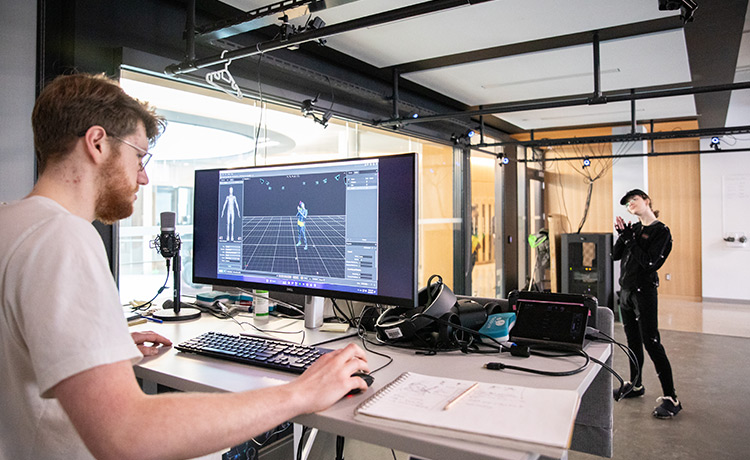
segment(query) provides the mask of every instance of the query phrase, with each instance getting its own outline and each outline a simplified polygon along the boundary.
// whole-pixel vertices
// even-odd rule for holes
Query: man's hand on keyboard
[[[132,332],[131,336],[139,349],[144,356],[150,356],[158,354],[160,346],[171,346],[172,342],[168,339],[152,331],[146,331],[142,332]]]
[[[359,371],[369,372],[369,368],[364,351],[358,345],[351,344],[346,347],[323,355],[314,363],[296,380],[290,384],[299,387],[295,393],[300,395],[304,400],[305,408],[304,413],[310,413],[320,411],[327,408],[338,401],[352,389],[358,388],[364,391],[368,385],[360,378],[351,375]]]

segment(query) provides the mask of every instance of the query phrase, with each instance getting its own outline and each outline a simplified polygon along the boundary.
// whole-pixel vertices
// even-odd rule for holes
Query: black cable
[[[131,310],[135,312],[136,311],[141,311],[147,309],[151,307],[152,303],[163,291],[166,287],[169,280],[170,272],[171,259],[167,258],[166,260],[167,274],[164,284],[159,288],[157,292],[150,300],[137,305],[132,306]]]
[[[619,375],[614,375],[619,380],[621,384],[615,399],[617,401],[623,398],[635,388],[635,383],[641,378],[641,370],[634,353],[629,347],[616,341],[614,338],[601,331],[595,330],[595,332],[604,337],[606,340],[596,336],[587,334],[586,337],[592,340],[599,340],[608,342],[617,345],[626,355],[631,363],[633,363],[637,371],[635,381],[631,383],[631,388],[624,392],[624,385],[625,383]]]
[[[335,299],[331,298],[332,304],[334,311],[334,312],[338,312],[343,318],[346,323],[348,323],[350,327],[355,327],[354,322],[351,318],[344,313],[338,306]],[[335,316],[338,318],[338,315]]]
[[[599,365],[603,368],[610,372],[620,383],[617,395],[623,395],[623,391],[625,382],[621,376],[611,367],[604,362],[598,360],[592,357],[591,360]],[[615,398],[616,402],[623,397],[621,396]]]
[[[356,314],[354,312],[353,306],[351,301],[350,300],[346,300],[346,304],[348,308],[349,313],[349,317],[353,319],[351,320],[354,321],[354,319],[356,316]]]
[[[497,347],[491,344],[480,342],[481,344],[495,348],[498,352],[501,350],[508,350],[508,347],[504,345],[493,337],[475,330],[471,329],[431,315],[422,313],[418,313],[412,318],[421,316],[427,318],[444,325],[452,327],[454,329],[470,334],[470,336],[478,336],[481,338],[486,338],[497,344]]]
[[[231,319],[237,323],[242,329],[244,331],[243,324],[248,325],[252,327],[256,330],[260,332],[271,334],[302,334],[302,338],[299,343],[304,345],[305,335],[305,330],[303,329],[299,331],[288,331],[270,330],[262,329],[258,327],[251,323],[244,321],[241,322],[236,320],[234,317],[227,315],[226,319]],[[275,339],[272,337],[268,337],[272,340]]]
[[[263,117],[263,96],[261,82],[261,63],[264,53],[260,53],[258,60],[257,69],[258,88],[259,98],[259,115],[258,126],[256,130],[255,137],[255,143],[253,155],[253,164],[257,166],[257,160],[258,144],[259,138]]]
[[[374,354],[388,359],[388,362],[382,366],[374,370],[369,371],[371,375],[378,371],[390,365],[393,361],[392,357],[383,353],[377,352],[368,348],[366,343],[369,342],[366,338],[367,331],[362,325],[362,318],[364,314],[368,307],[365,307],[361,312],[359,318],[357,322],[357,332],[358,336],[362,341],[363,348],[367,351]],[[369,308],[374,308],[376,307],[370,306]],[[375,345],[379,344],[373,343]]]
[[[502,370],[507,369],[547,376],[568,376],[576,374],[586,369],[591,359],[587,353],[583,350],[568,350],[585,358],[585,363],[575,369],[567,371],[546,371],[538,369],[527,368],[498,362],[487,363],[484,367],[491,370]]]

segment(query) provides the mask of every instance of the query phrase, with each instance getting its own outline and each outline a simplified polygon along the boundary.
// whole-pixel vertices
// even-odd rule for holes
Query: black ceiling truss
[[[658,152],[635,154],[605,155],[593,155],[570,157],[547,157],[540,159],[536,158],[530,159],[518,159],[517,162],[522,163],[538,163],[560,161],[578,161],[602,159],[628,158],[647,157],[670,156],[693,155],[726,153],[749,152],[750,148],[738,148],[736,149],[706,150],[687,151],[667,152]]]
[[[635,103],[639,100],[750,89],[750,82],[697,86],[669,86],[612,91],[604,94],[601,90],[599,45],[601,40],[610,40],[676,29],[685,26],[678,16],[578,33],[413,62],[392,67],[392,118],[372,121],[372,125],[397,129],[412,124],[451,120],[472,122],[472,117],[479,117],[481,138],[483,142],[485,120],[484,116],[503,113],[630,101],[631,115],[631,138],[621,140],[654,139],[664,137],[642,137],[659,133],[636,134]],[[586,43],[592,43],[594,67],[593,71],[594,85],[593,92],[589,94],[485,105],[477,109],[440,113],[399,115],[399,80],[403,74],[416,71],[550,49],[581,45]],[[313,29],[304,28],[289,36],[284,36],[245,47],[223,51],[222,55],[195,60],[193,38],[203,41],[216,40],[248,31],[278,21],[277,14],[295,10],[297,15],[327,8],[326,3],[337,4],[349,3],[357,0],[282,0],[249,12],[239,18],[228,19],[207,27],[196,29],[193,16],[188,11],[187,40],[187,60],[167,67],[165,73],[174,76],[272,51],[299,46],[301,44],[352,31],[489,0],[433,0]],[[694,137],[733,134],[732,128],[700,130]],[[545,139],[540,141],[515,142],[520,145],[533,146],[550,146],[562,141]],[[604,136],[601,141],[569,140],[572,143],[617,142],[617,136]],[[515,141],[508,141],[495,144],[480,143],[477,148],[504,145]],[[194,9],[194,0],[189,0],[189,9]],[[685,130],[680,137],[690,137]]]
[[[536,110],[629,101],[631,102],[631,115],[635,117],[635,109],[634,102],[638,100],[686,95],[690,95],[750,88],[750,83],[724,84],[698,87],[672,88],[661,90],[640,90],[630,89],[629,93],[613,92],[609,95],[604,95],[601,90],[600,47],[600,42],[602,38],[602,31],[597,30],[585,33],[590,36],[593,54],[593,74],[594,86],[592,94],[585,96],[575,96],[495,104],[488,106],[484,106],[478,109],[419,117],[409,119],[401,117],[376,121],[376,125],[383,126],[402,126],[406,124],[423,123],[439,120],[441,117],[450,118],[470,117],[528,110]],[[606,31],[606,36],[614,35],[611,29],[617,29],[619,34],[624,34],[620,28],[611,28]],[[673,22],[669,22],[671,28],[680,27]],[[648,21],[653,28],[654,21]],[[666,27],[660,22],[658,27]],[[631,120],[631,124],[635,125],[635,120]],[[581,34],[573,34],[577,37]]]
[[[381,126],[421,123],[451,118],[465,118],[474,116],[521,111],[589,105],[602,102],[598,102],[589,94],[561,98],[521,101],[484,106],[479,109],[433,115],[415,118],[402,118],[394,120],[382,120],[375,123]],[[636,91],[631,89],[626,93],[615,91],[603,94],[599,100],[607,103],[633,101],[656,98],[669,97],[746,89],[750,89],[750,82],[698,87],[670,88],[659,90]]]
[[[576,33],[512,44],[471,51],[400,64],[396,66],[402,74],[493,59],[549,50],[591,44],[593,31],[585,31]],[[612,27],[597,30],[601,41],[606,41],[672,30],[682,28],[683,24],[677,15],[669,17]]]
[[[643,133],[633,132],[625,134],[617,134],[602,136],[533,139],[535,134],[531,131],[531,140],[525,141],[514,140],[470,145],[469,148],[493,155],[499,158],[508,157],[505,153],[498,153],[484,150],[489,147],[500,147],[510,145],[522,146],[528,149],[535,149],[573,145],[586,145],[606,143],[648,141],[652,141],[652,150],[654,140],[661,140],[691,138],[714,137],[729,135],[750,134],[750,125],[733,127],[705,128],[690,130],[663,131]],[[566,157],[549,157],[545,155],[540,158],[532,158],[516,159],[515,161],[523,163],[538,163],[552,161],[576,161],[604,159],[665,156],[745,152],[750,151],[750,148],[698,150],[669,152],[651,152],[639,154],[599,155],[590,155]]]
[[[747,134],[750,133],[750,125],[744,126],[712,128],[706,128],[691,130],[659,131],[655,132],[637,133],[617,134],[602,136],[534,139],[527,141],[503,141],[494,143],[476,144],[477,147],[482,148],[509,145],[513,144],[533,148],[572,145],[597,144],[602,143],[659,140],[707,137],[729,135]]]
[[[215,56],[199,59],[193,59],[170,65],[165,69],[165,73],[171,76],[188,73],[204,68],[227,63],[237,59],[241,59],[258,55],[263,53],[291,47],[351,31],[384,24],[469,4],[481,3],[482,0],[432,0],[426,2],[371,15],[315,29],[302,32],[291,37],[276,39],[256,44],[252,46],[226,52]]]

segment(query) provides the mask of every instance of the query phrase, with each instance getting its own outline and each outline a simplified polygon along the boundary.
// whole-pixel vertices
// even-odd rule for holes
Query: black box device
[[[539,346],[550,348],[583,349],[589,314],[589,308],[583,304],[547,301],[518,299],[516,323],[510,331],[510,341],[520,345]]]

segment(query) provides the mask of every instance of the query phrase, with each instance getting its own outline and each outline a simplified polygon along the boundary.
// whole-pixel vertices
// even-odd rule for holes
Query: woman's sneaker
[[[622,391],[618,390],[614,390],[614,398],[617,402],[619,399],[632,398],[643,396],[645,393],[645,387],[642,385],[635,388],[631,382],[626,381],[623,386]]]
[[[681,403],[675,398],[664,396],[657,398],[657,403],[662,403],[653,409],[653,416],[657,418],[664,419],[672,418],[679,413],[682,409]]]

